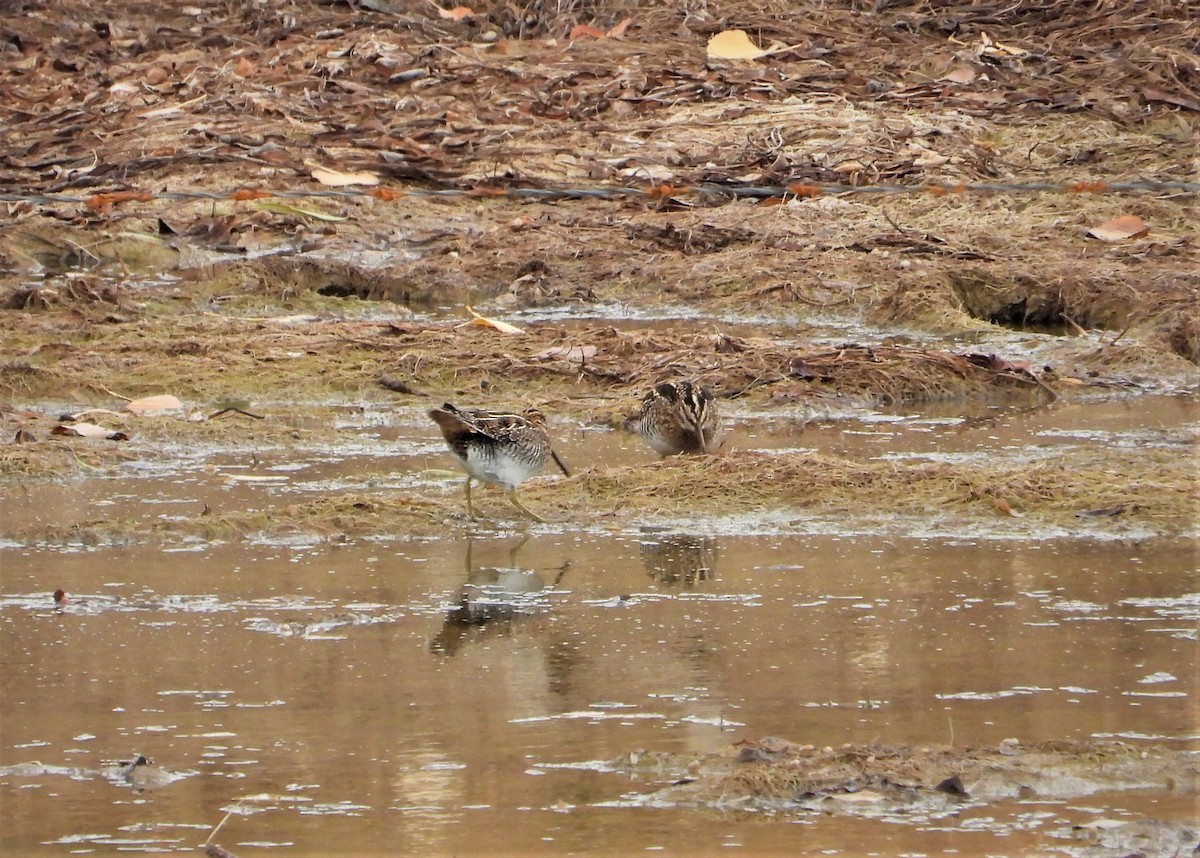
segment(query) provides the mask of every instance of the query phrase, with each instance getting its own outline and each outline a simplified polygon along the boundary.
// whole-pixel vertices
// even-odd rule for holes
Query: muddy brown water
[[[414,540],[399,534],[337,545],[307,537],[222,544],[0,547],[0,652],[5,680],[0,741],[0,853],[51,855],[194,850],[231,810],[215,841],[239,854],[951,854],[962,855],[1081,854],[1076,824],[1196,817],[1195,796],[1137,791],[965,807],[951,815],[831,817],[795,810],[661,805],[652,792],[672,778],[631,780],[606,764],[634,749],[702,755],[741,739],[775,735],[819,746],[856,742],[971,744],[1095,737],[1189,748],[1197,743],[1197,620],[1200,616],[1195,547],[1192,541],[942,530],[922,538],[904,521],[876,533],[831,521],[807,529],[751,521],[663,522],[618,532],[595,525],[524,528],[491,500],[502,526],[448,529],[445,538]],[[17,521],[35,526],[116,509],[145,518],[194,514],[198,504],[267,508],[319,492],[421,486],[432,492],[458,492],[461,479],[414,409],[382,414],[346,407],[336,448],[189,450],[170,465],[131,463],[125,477],[25,487],[7,505]],[[1152,397],[957,416],[945,409],[904,409],[788,427],[754,414],[735,415],[733,442],[748,446],[870,451],[889,456],[1051,454],[1060,444],[1176,444],[1195,416],[1187,400]],[[603,428],[559,425],[565,457],[651,462],[645,451]],[[111,766],[139,752],[171,772],[138,792]],[[65,587],[71,601],[55,610],[49,593]],[[274,483],[229,480],[239,474],[279,477]]]

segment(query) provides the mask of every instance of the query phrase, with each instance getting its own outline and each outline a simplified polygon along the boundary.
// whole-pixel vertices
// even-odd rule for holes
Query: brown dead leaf
[[[126,403],[123,409],[136,414],[148,414],[181,409],[184,404],[176,397],[169,394],[162,394],[133,400]]]
[[[1195,111],[1200,112],[1200,101],[1183,94],[1170,92],[1154,87],[1145,87],[1142,91],[1143,97],[1148,101],[1157,101],[1171,104]]]
[[[17,431],[13,442],[19,444],[24,443],[32,443],[37,441],[36,435],[24,428],[17,429]]]
[[[975,70],[969,66],[965,65],[960,65],[952,69],[942,76],[941,80],[961,84],[969,84],[974,82],[978,76]]]
[[[580,24],[573,28],[568,37],[569,41],[574,41],[580,38],[586,37],[599,38],[605,38],[608,33],[595,27],[588,25]]]
[[[1012,517],[1023,517],[1023,513],[1018,512],[1014,510],[1008,501],[1002,497],[993,498],[993,502],[997,510],[1003,514]]]
[[[233,71],[237,76],[245,78],[249,77],[256,71],[255,66],[250,60],[243,56],[238,59],[233,68]]]
[[[460,21],[466,18],[474,16],[475,13],[470,8],[463,6],[459,6],[448,9],[442,7],[432,0],[427,1],[437,10],[439,17],[448,20]]]
[[[305,161],[310,170],[312,177],[322,184],[331,187],[341,187],[353,185],[366,185],[371,186],[379,184],[380,180],[379,175],[366,171],[355,173],[349,173],[322,167]]]
[[[1088,229],[1087,234],[1095,238],[1105,241],[1114,242],[1143,236],[1148,233],[1148,229],[1141,218],[1135,215],[1123,215]]]

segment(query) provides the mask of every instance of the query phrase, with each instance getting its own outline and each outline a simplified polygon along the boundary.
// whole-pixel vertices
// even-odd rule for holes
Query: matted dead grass
[[[112,407],[114,392],[130,397],[171,392],[201,409],[226,400],[321,398],[347,395],[379,400],[387,395],[383,387],[438,399],[464,390],[485,405],[509,400],[550,402],[562,414],[605,420],[594,404],[597,399],[638,396],[658,381],[680,377],[700,380],[722,397],[782,402],[834,394],[857,404],[959,400],[1044,402],[1077,388],[1129,383],[1104,372],[1104,362],[1121,363],[1100,346],[1091,355],[1075,350],[1079,364],[1037,367],[990,352],[953,351],[905,344],[814,347],[776,337],[746,337],[723,334],[715,324],[677,324],[623,331],[608,325],[536,323],[518,337],[455,322],[373,322],[290,315],[250,318],[211,314],[181,314],[129,322],[71,322],[61,317],[34,316],[0,347],[0,387],[17,403],[49,398]],[[1162,352],[1143,348],[1143,370],[1179,373]]]
[[[569,479],[536,478],[522,486],[521,497],[534,509],[568,527],[596,524],[627,528],[661,519],[698,521],[767,511],[876,521],[882,529],[901,521],[952,516],[964,530],[989,521],[1022,516],[1033,531],[1068,528],[1081,534],[1150,533],[1166,536],[1191,532],[1200,518],[1200,496],[1193,476],[1178,469],[1178,455],[1160,449],[1129,452],[1074,450],[1050,460],[993,463],[863,462],[833,456],[743,451],[708,457],[672,458],[650,464],[581,470]],[[96,518],[8,535],[29,542],[181,541],[303,534],[331,540],[363,536],[434,535],[465,527],[528,527],[497,491],[480,491],[475,501],[480,514],[488,518],[479,525],[467,518],[457,475],[446,492],[345,494],[245,512],[198,512],[190,518],[150,523],[140,519]]]
[[[857,516],[930,515],[946,512],[984,517],[1033,515],[1042,523],[1078,523],[1078,514],[1120,516],[1122,521],[1152,522],[1155,529],[1185,531],[1200,519],[1200,496],[1193,474],[1179,471],[1177,453],[1151,450],[1123,456],[1107,451],[1074,451],[1045,460],[964,463],[859,461],[831,456],[737,450],[720,456],[665,459],[652,465],[585,471],[570,480],[530,483],[522,495],[574,511],[593,510],[622,519],[679,515],[708,515],[780,508]]]
[[[653,791],[658,803],[703,804],[725,807],[751,806],[817,809],[830,813],[895,811],[922,805],[952,806],[967,801],[993,801],[1016,798],[1072,798],[1103,791],[1156,788],[1187,794],[1200,791],[1200,771],[1192,752],[1111,741],[1056,741],[1024,745],[1014,740],[992,747],[909,746],[880,743],[819,748],[770,737],[737,742],[720,752],[696,758],[663,753],[633,752],[611,763],[616,770],[634,776],[675,776],[676,782]]]

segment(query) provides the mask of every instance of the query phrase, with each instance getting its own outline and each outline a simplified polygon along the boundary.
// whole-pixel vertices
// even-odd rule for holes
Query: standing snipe
[[[712,453],[719,447],[721,436],[721,419],[716,402],[710,390],[691,381],[661,383],[644,396],[640,412],[623,423],[624,428],[643,437],[655,451],[665,456],[686,453]]]
[[[468,512],[472,519],[476,517],[471,502],[471,481],[475,479],[501,487],[515,506],[528,516],[540,522],[546,521],[526,508],[516,497],[516,489],[523,482],[541,470],[548,458],[552,458],[566,477],[571,475],[552,449],[545,426],[545,417],[536,409],[528,409],[521,414],[496,413],[483,410],[459,409],[446,402],[441,408],[431,410],[429,414],[439,425],[451,451],[468,473],[465,490]]]

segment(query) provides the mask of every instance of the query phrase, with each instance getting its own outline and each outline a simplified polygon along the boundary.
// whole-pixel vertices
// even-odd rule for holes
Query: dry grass
[[[977,464],[858,462],[837,457],[741,451],[714,457],[671,458],[649,465],[590,469],[567,479],[536,479],[522,487],[522,497],[534,508],[571,526],[600,521],[625,528],[659,518],[715,519],[770,510],[884,522],[900,518],[955,517],[963,527],[1013,515],[1028,517],[1032,526],[1112,531],[1133,527],[1167,535],[1189,532],[1200,518],[1200,497],[1193,474],[1179,470],[1177,455],[1155,449],[1117,457],[1110,451],[1074,451],[1050,461]],[[326,539],[401,533],[435,535],[471,526],[458,492],[435,496],[347,494],[250,512],[198,514],[191,519],[148,524],[137,520],[92,520],[15,535],[27,541],[233,539],[253,535],[307,534]],[[480,497],[480,510],[485,515],[500,514],[499,523],[519,527],[527,524],[496,496]],[[1078,513],[1097,513],[1095,517],[1077,518]]]
[[[1194,793],[1200,786],[1189,752],[1117,742],[1046,742],[1004,750],[996,747],[917,747],[879,743],[819,749],[770,737],[738,742],[722,751],[695,760],[668,754],[633,753],[614,762],[618,770],[630,774],[676,774],[687,772],[689,776],[654,793],[658,801],[688,803],[736,803],[748,800],[766,806],[799,800],[837,812],[839,799],[863,801],[890,809],[922,802],[952,803],[970,791],[975,801],[1003,799],[1017,793],[1022,785],[1043,795],[1065,797],[1101,788],[1120,790],[1155,783],[1183,793]]]
[[[1164,451],[1145,451],[1136,456],[1117,457],[1108,451],[1076,451],[1054,460],[992,464],[861,462],[836,457],[739,451],[716,457],[670,458],[652,465],[585,471],[574,480],[530,483],[526,495],[576,511],[605,510],[621,519],[674,514],[711,515],[777,507],[856,516],[935,515],[942,511],[990,517],[1009,514],[1001,510],[1006,503],[1013,511],[1060,523],[1072,520],[1077,512],[1123,506],[1123,520],[1154,521],[1157,527],[1187,529],[1198,519],[1200,500],[1194,474],[1179,471],[1177,455]]]

